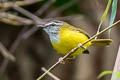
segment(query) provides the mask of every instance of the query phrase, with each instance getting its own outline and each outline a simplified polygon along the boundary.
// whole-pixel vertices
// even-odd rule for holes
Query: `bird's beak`
[[[42,28],[46,27],[45,26],[45,24],[38,24],[37,27]]]

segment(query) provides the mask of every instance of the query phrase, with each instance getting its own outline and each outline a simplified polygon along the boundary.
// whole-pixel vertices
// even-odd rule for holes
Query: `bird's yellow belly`
[[[56,51],[60,53],[61,54],[66,54],[72,50],[73,48],[77,47],[79,43],[84,43],[87,39],[88,41],[88,37],[85,35],[81,33],[73,31],[65,30],[66,31],[61,31],[59,37],[60,41],[59,39],[59,42],[55,43],[56,42],[52,42],[53,47],[57,50]],[[76,56],[84,51],[83,49],[79,48],[78,50],[74,52],[71,56]],[[86,44],[83,46],[87,49],[89,45],[90,47],[91,43],[90,42]]]

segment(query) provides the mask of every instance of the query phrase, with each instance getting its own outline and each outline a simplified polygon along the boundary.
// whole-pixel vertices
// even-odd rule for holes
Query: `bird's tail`
[[[112,39],[96,39],[91,41],[92,45],[99,46],[106,46],[110,45],[110,44],[112,41]]]

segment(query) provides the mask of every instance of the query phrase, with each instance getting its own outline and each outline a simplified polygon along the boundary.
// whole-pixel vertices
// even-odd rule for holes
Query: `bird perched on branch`
[[[77,28],[63,21],[55,20],[51,21],[50,21],[45,24],[39,24],[36,26],[43,28],[44,31],[47,32],[48,36],[49,35],[50,40],[52,44],[52,45],[57,52],[61,54],[65,54],[64,55],[71,51],[72,49],[78,46],[78,44],[82,44],[83,43],[90,38],[90,35],[86,32],[83,30],[79,28]],[[85,44],[84,46],[80,48],[72,54],[71,55],[70,57],[74,58],[78,55],[84,53],[89,53],[89,51],[87,50],[89,46],[95,45],[98,46],[105,46],[109,45],[112,41],[111,39],[95,39]]]

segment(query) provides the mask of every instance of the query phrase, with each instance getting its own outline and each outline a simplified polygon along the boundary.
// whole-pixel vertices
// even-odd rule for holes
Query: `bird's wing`
[[[71,26],[70,28],[75,31],[81,33],[85,34],[89,39],[90,37],[90,35],[85,31],[79,28],[78,28]]]

